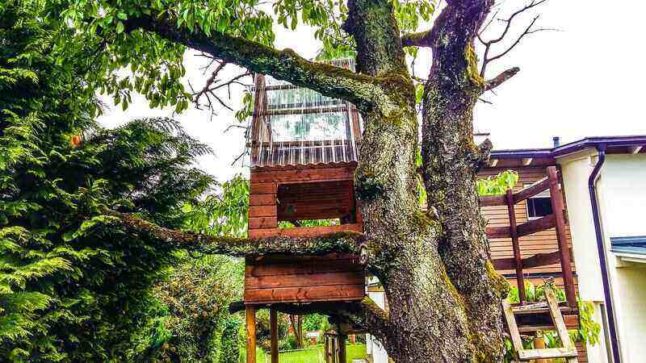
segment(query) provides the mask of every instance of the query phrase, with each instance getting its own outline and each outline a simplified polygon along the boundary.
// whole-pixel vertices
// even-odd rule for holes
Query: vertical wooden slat
[[[508,189],[506,195],[506,199],[510,224],[509,228],[514,257],[516,276],[520,303],[523,304],[526,300],[526,295],[524,281],[522,261],[522,257],[520,249],[516,218],[515,214],[514,197],[512,189]]]
[[[251,306],[246,306],[245,310],[246,316],[246,324],[247,336],[246,342],[247,348],[246,363],[256,363],[256,316],[256,311],[255,307]]]
[[[556,223],[556,227],[557,240],[559,248],[561,266],[566,297],[569,307],[577,308],[577,303],[572,269],[570,252],[567,241],[564,212],[564,201],[559,186],[557,167],[551,166],[547,168],[548,179],[550,180],[550,192],[552,208]]]
[[[346,336],[345,334],[339,333],[338,338],[338,356],[339,354],[338,361],[340,363],[346,363]],[[340,332],[340,328],[339,327],[339,332]]]
[[[270,308],[270,337],[271,341],[270,348],[271,359],[271,363],[279,363],[278,340],[278,316],[277,312],[274,308]]]

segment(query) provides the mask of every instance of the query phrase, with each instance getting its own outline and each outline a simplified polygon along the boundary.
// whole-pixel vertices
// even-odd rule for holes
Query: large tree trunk
[[[484,81],[478,73],[475,53],[473,49],[473,39],[492,2],[488,0],[450,4],[437,20],[438,25],[431,34],[431,44],[433,51],[433,64],[425,89],[423,123],[423,148],[425,184],[428,197],[428,205],[437,211],[442,227],[439,250],[449,276],[464,301],[478,360],[498,360],[503,352],[500,300],[506,293],[507,285],[503,278],[497,274],[489,260],[487,239],[484,230],[485,222],[480,214],[478,198],[475,185],[477,170],[487,153],[473,143],[473,109],[484,88]]]
[[[425,114],[425,149],[430,204],[440,210],[441,223],[420,211],[417,195],[417,174],[414,161],[418,147],[418,125],[414,102],[414,90],[406,69],[396,26],[389,1],[350,0],[350,17],[347,28],[357,40],[359,70],[370,75],[391,79],[386,90],[396,107],[362,111],[365,127],[356,179],[357,196],[360,200],[369,246],[372,270],[383,284],[390,307],[388,329],[380,338],[390,356],[398,362],[441,361],[449,362],[499,359],[502,351],[500,303],[489,274],[485,241],[474,184],[475,176],[469,154],[460,150],[472,148],[471,113],[476,97],[453,99],[458,90],[445,94],[449,101],[428,96],[425,107],[432,109]],[[436,68],[434,79],[438,78],[443,70]],[[429,81],[430,91],[436,86]],[[468,266],[460,271],[459,265]]]

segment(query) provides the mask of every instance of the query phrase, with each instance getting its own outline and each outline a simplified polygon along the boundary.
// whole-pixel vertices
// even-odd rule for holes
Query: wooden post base
[[[247,348],[246,363],[256,363],[256,311],[255,307],[251,306],[246,306],[245,310],[246,320],[246,327],[247,333],[246,342]]]

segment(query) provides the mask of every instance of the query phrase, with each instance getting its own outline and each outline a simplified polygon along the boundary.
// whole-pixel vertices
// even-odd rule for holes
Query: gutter
[[[600,172],[602,167],[605,162],[606,154],[605,155],[606,144],[598,144],[596,148],[598,152],[598,159],[589,177],[588,184],[593,217],[593,222],[595,230],[597,247],[599,257],[604,293],[605,304],[607,312],[608,326],[613,359],[614,363],[621,363],[621,359],[616,326],[616,322],[611,293],[608,272],[607,258],[601,225],[596,184]]]

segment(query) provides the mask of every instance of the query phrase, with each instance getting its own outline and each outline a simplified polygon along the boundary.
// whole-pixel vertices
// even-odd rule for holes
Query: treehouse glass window
[[[324,96],[312,90],[295,86],[268,76],[258,75],[255,80],[254,95],[254,110],[249,129],[249,139],[251,166],[264,166],[348,162],[357,160],[357,150],[356,141],[360,133],[360,120],[358,114],[352,105],[345,101]],[[333,64],[337,66],[353,69],[353,62],[345,60]]]
[[[551,201],[549,190],[546,190],[532,197],[527,199],[527,214],[529,219],[535,219],[543,217],[552,214],[552,210]]]

